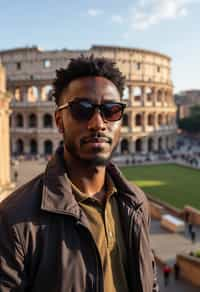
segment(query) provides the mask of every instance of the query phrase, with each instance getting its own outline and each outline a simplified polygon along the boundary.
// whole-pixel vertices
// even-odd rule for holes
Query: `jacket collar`
[[[59,147],[56,152],[52,159],[48,163],[44,175],[43,187],[42,196],[41,209],[51,212],[69,215],[72,215],[80,220],[84,216],[72,192],[72,188],[67,177],[67,173],[66,168],[64,164],[63,148]],[[118,168],[117,168],[111,161],[107,167],[107,170],[113,181],[118,191],[119,195],[126,195],[130,199],[132,204],[136,208],[142,204],[141,198],[137,196],[138,190],[136,186],[128,184],[127,180],[123,176]]]

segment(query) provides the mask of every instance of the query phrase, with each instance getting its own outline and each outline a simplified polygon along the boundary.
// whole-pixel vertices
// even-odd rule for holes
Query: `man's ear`
[[[60,134],[64,133],[64,127],[62,117],[62,115],[60,111],[55,111],[55,119],[56,123],[59,133],[62,133]]]

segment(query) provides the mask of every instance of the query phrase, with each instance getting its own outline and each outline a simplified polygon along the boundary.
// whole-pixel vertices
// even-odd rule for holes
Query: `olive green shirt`
[[[122,232],[121,227],[118,208],[115,196],[118,195],[111,179],[107,174],[106,185],[106,200],[105,205],[95,198],[81,192],[76,186],[71,183],[73,192],[77,201],[87,217],[90,225],[89,227],[93,237],[98,249],[100,255],[104,279],[104,292],[128,292],[128,288],[125,269],[126,265],[126,250]]]

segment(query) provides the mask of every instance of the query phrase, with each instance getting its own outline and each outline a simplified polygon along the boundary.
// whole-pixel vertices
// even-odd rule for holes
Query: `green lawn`
[[[128,167],[122,167],[121,169],[124,174],[126,178],[133,182],[143,189],[145,193],[149,193],[149,194],[178,208],[183,208],[186,203],[196,208],[200,209],[200,170],[196,170],[180,166],[173,164],[163,164],[161,165],[134,166]]]

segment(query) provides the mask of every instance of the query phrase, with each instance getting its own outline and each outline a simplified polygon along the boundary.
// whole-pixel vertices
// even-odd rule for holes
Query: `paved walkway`
[[[182,279],[176,281],[173,277],[173,274],[169,279],[169,283],[166,288],[164,285],[164,282],[162,272],[160,268],[158,266],[158,278],[159,282],[160,292],[195,292],[199,292],[200,290],[200,288],[199,287],[195,287],[193,286],[189,283]]]
[[[196,229],[197,237],[196,243],[192,244],[188,233],[182,234],[173,234],[167,231],[160,227],[160,222],[153,220],[151,224],[151,241],[152,247],[155,251],[155,252],[162,260],[167,262],[172,265],[175,260],[176,254],[182,252],[189,252],[198,248],[200,249],[200,228]],[[17,167],[18,173],[19,174],[17,183],[15,187],[18,187],[31,179],[40,173],[44,170],[47,162],[41,160],[39,161],[24,161],[20,163]],[[170,291],[171,292],[199,292],[200,288],[193,287],[193,286],[183,280],[175,281],[172,277],[170,282],[168,286],[164,287],[162,272],[158,266],[158,277],[160,285],[160,292]],[[13,178],[14,168],[12,168],[12,176]]]
[[[151,244],[156,254],[162,261],[172,265],[174,264],[176,258],[176,254],[185,252],[186,253],[200,249],[200,229],[196,227],[195,226],[197,237],[196,242],[192,243],[188,232],[184,233],[176,233],[174,234],[170,232],[166,231],[162,228],[160,226],[160,222],[158,221],[153,220],[151,224]]]

